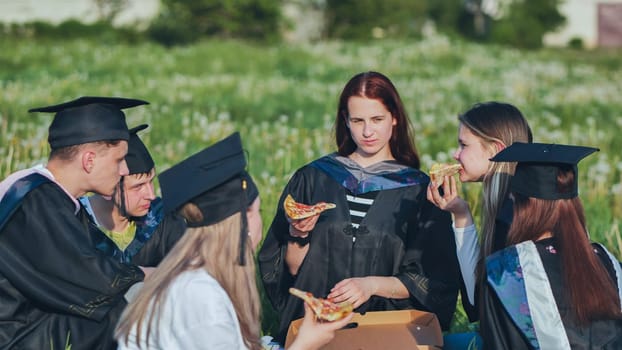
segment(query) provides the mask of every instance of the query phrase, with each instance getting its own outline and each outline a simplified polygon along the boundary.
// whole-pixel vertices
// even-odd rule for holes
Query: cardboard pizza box
[[[397,311],[384,311],[368,312],[363,315],[355,314],[348,328],[337,331],[333,340],[321,349],[326,350],[369,350],[402,349],[415,349],[424,350],[441,349],[443,345],[443,338],[439,322],[435,314],[417,310],[401,310]],[[302,319],[297,319],[290,324],[286,338],[285,348],[287,349],[298,333]]]

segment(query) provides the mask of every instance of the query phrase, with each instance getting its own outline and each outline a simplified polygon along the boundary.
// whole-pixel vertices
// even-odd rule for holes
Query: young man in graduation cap
[[[620,263],[600,244],[590,244],[583,208],[578,195],[578,162],[599,149],[588,147],[553,144],[538,144],[513,143],[490,160],[498,162],[518,162],[510,187],[514,210],[513,220],[508,235],[507,248],[486,258],[487,283],[483,291],[484,313],[481,317],[480,327],[485,349],[622,349],[622,269]]]
[[[132,286],[144,278],[144,272],[136,265],[123,264],[107,256],[95,248],[94,237],[101,233],[89,222],[88,215],[77,199],[90,191],[105,196],[113,196],[120,178],[128,174],[125,158],[129,133],[122,109],[147,104],[147,102],[133,99],[97,97],[83,97],[69,102],[53,106],[31,109],[30,112],[54,112],[55,116],[50,126],[48,139],[51,149],[47,165],[16,172],[0,183],[0,306],[0,349],[65,349],[69,344],[72,350],[85,349],[111,349],[116,346],[112,337],[113,328],[126,304],[124,296]]]
[[[95,238],[97,248],[121,262],[143,266],[147,264],[154,266],[158,263],[149,261],[151,253],[142,249],[152,237],[162,218],[162,198],[156,197],[153,184],[153,180],[156,173],[154,162],[147,148],[139,137],[138,132],[147,128],[147,123],[130,129],[130,137],[128,143],[128,152],[125,158],[129,172],[128,175],[122,176],[112,197],[95,194],[87,197],[81,197],[80,200],[98,228],[102,231],[102,235]]]

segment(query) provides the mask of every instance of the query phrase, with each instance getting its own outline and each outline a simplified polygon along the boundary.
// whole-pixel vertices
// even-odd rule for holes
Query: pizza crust
[[[436,163],[431,166],[429,173],[431,179],[437,186],[441,186],[443,184],[445,176],[452,176],[459,172],[462,168],[461,164]]]

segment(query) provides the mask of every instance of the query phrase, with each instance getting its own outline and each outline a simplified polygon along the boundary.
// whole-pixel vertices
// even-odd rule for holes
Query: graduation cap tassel
[[[242,179],[242,192],[240,197],[241,203],[241,216],[239,248],[239,265],[244,266],[246,262],[245,261],[246,240],[248,236],[247,220],[246,209],[247,196],[246,191],[247,187],[247,183],[246,179]]]

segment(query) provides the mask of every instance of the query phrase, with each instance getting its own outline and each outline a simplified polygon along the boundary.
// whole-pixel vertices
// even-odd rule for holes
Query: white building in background
[[[9,23],[21,23],[40,20],[56,24],[71,19],[75,19],[87,23],[92,22],[98,19],[98,10],[93,0],[0,0],[0,22]],[[127,0],[127,6],[119,14],[115,20],[115,24],[122,24],[145,23],[158,14],[160,0]]]
[[[550,46],[566,46],[571,39],[578,38],[582,40],[585,47],[591,48],[599,46],[602,47],[622,47],[622,0],[565,0],[560,7],[560,11],[566,18],[566,25],[561,28],[556,32],[545,35],[544,40],[544,44]]]

